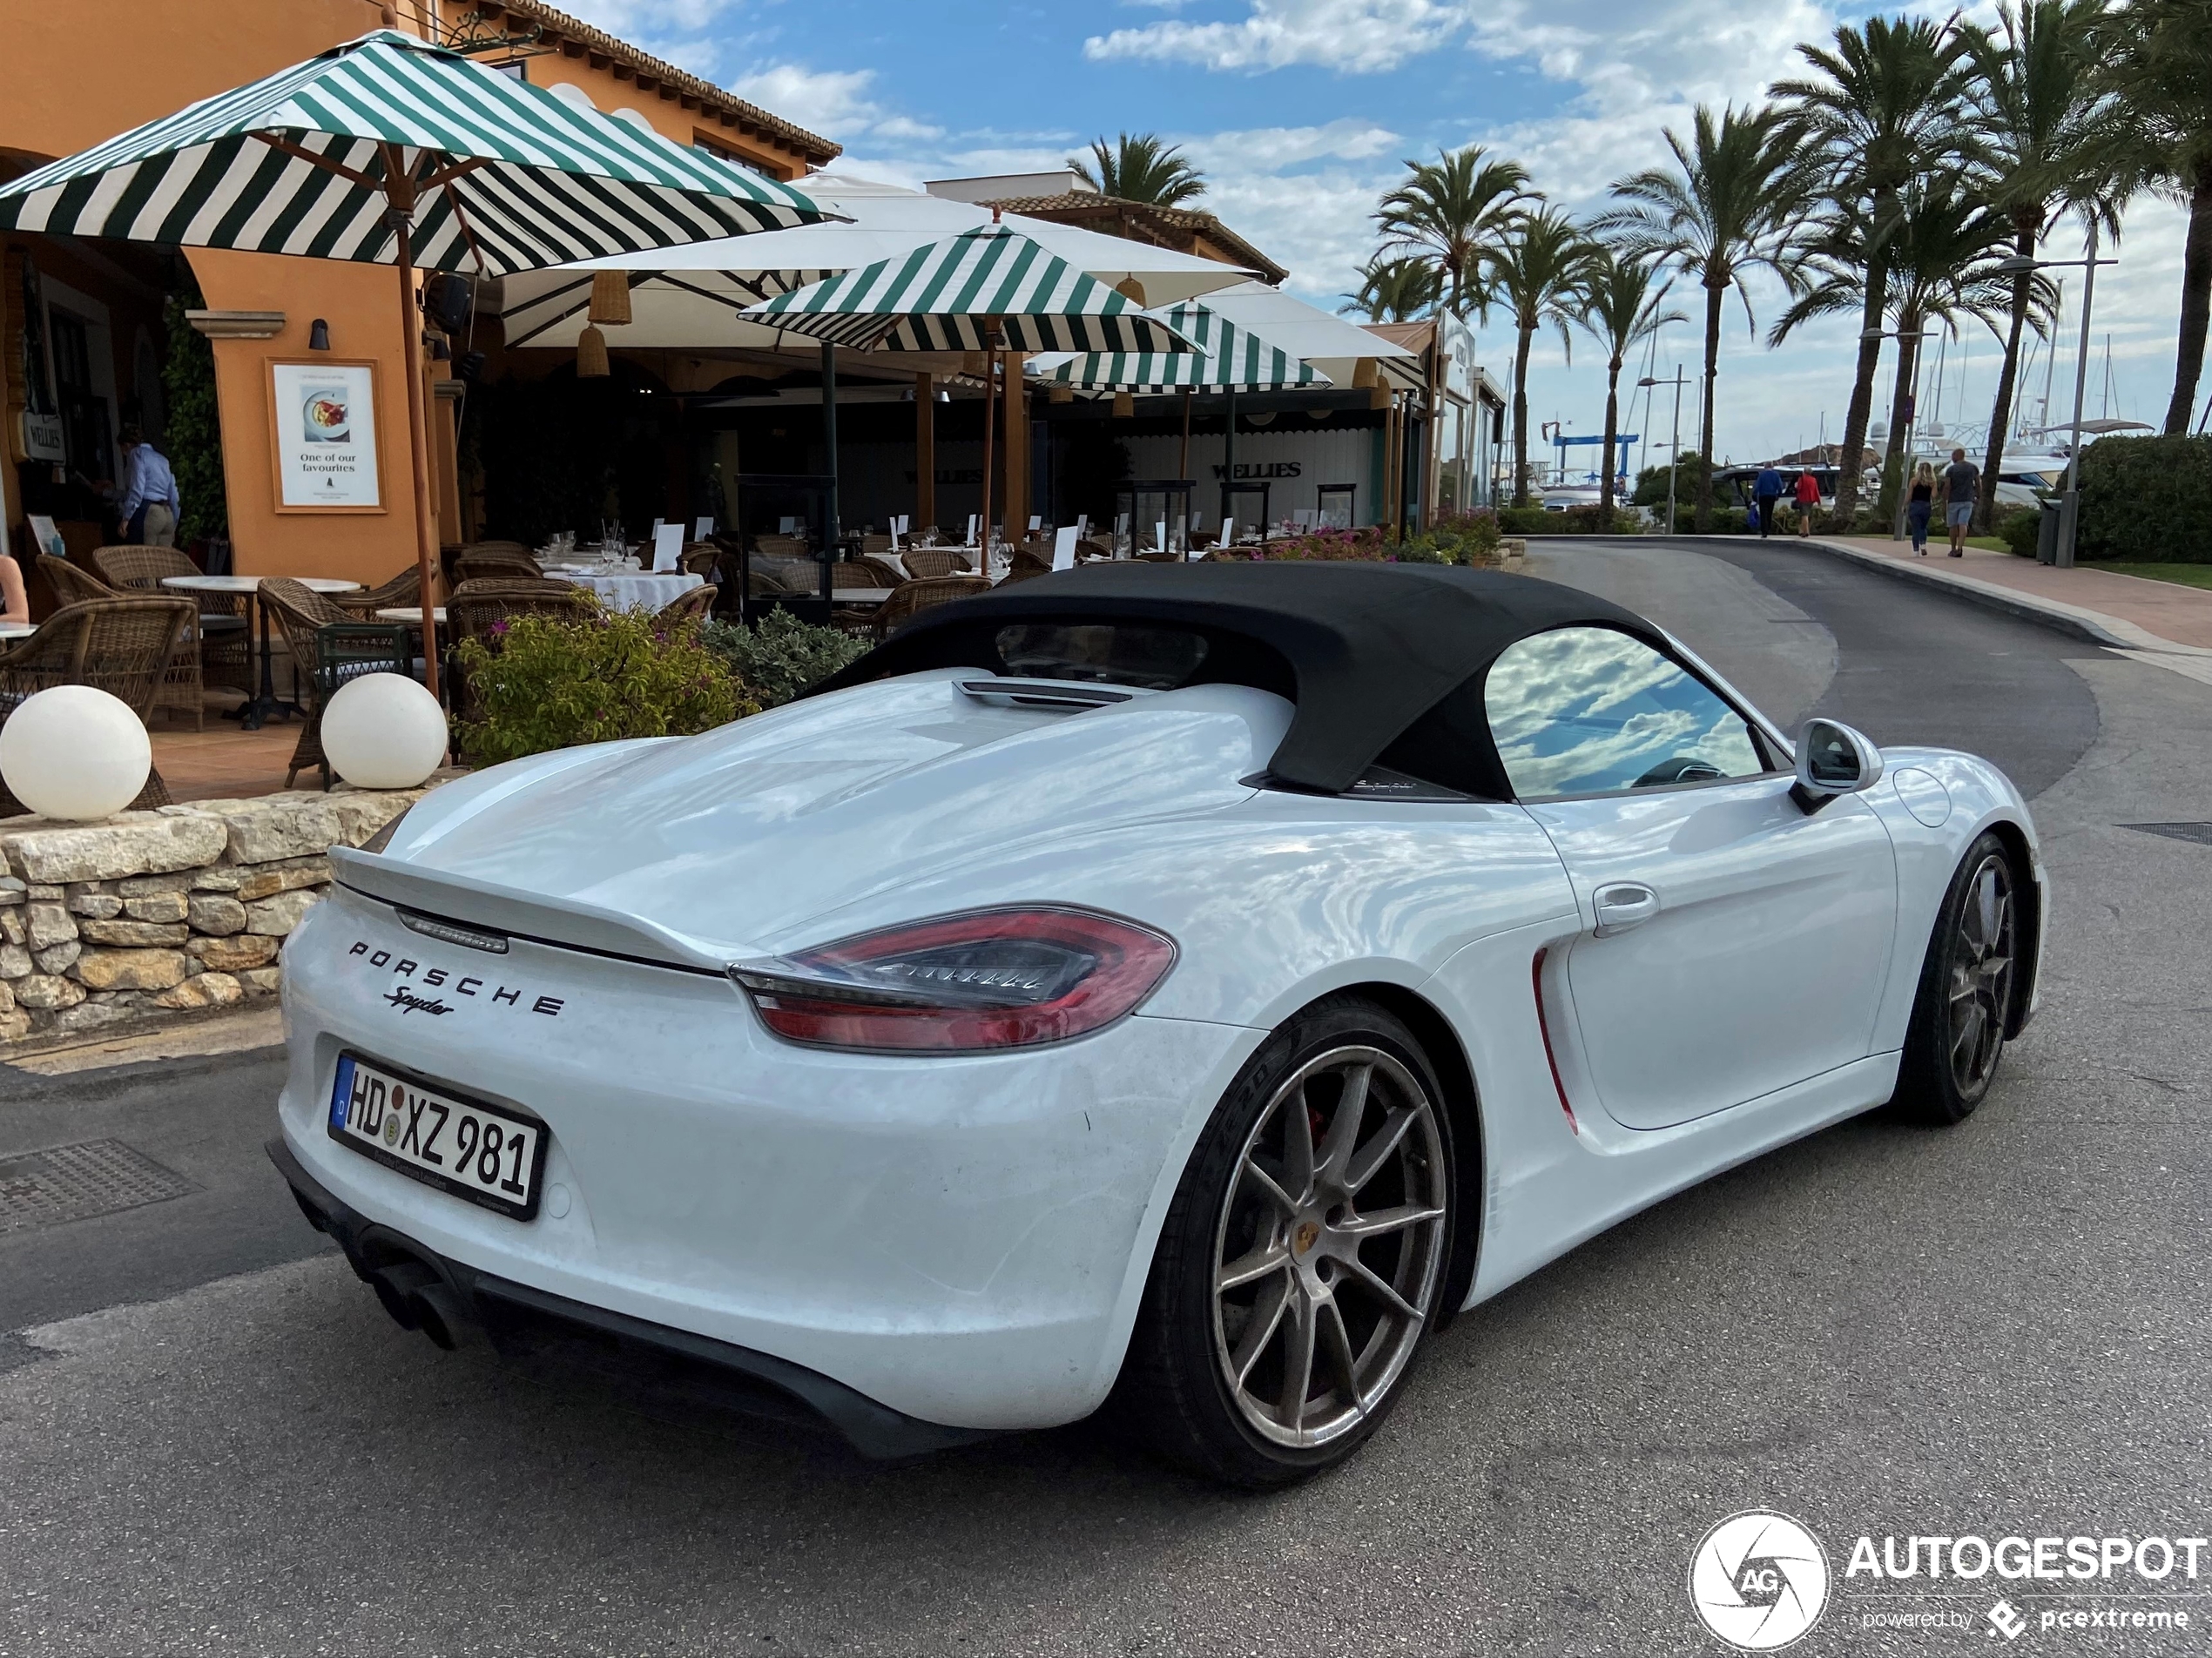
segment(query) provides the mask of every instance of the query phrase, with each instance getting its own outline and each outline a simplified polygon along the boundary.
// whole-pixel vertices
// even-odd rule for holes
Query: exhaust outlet
[[[439,1281],[434,1270],[418,1261],[403,1261],[367,1274],[370,1284],[385,1311],[402,1330],[414,1331],[421,1327],[419,1293],[425,1286],[436,1284]]]
[[[481,1338],[481,1331],[462,1300],[442,1280],[434,1279],[415,1291],[410,1304],[419,1328],[439,1348],[450,1351],[475,1345]]]

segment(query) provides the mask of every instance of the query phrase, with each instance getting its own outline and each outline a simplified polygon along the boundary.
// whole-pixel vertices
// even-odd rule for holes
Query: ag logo
[[[1689,1599],[1700,1620],[1714,1636],[1741,1651],[1769,1651],[1789,1646],[1811,1630],[1818,1621],[1829,1595],[1830,1571],[1825,1551],[1809,1530],[1792,1518],[1769,1511],[1750,1511],[1725,1519],[1708,1532],[1693,1554],[1689,1577]]]

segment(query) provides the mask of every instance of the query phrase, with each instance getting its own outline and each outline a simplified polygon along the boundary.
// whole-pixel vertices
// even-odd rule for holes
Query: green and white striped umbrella
[[[412,265],[497,276],[566,262],[819,222],[828,217],[801,192],[563,100],[410,36],[385,29],[39,169],[0,187],[0,228],[388,264],[403,262],[390,219],[395,195],[411,222]]]
[[[1305,362],[1247,328],[1240,328],[1200,301],[1189,301],[1154,312],[1197,347],[1195,352],[1173,354],[1089,353],[1039,368],[1040,383],[1089,390],[1157,394],[1177,390],[1267,391],[1328,386],[1331,381]]]
[[[1180,354],[1193,348],[1176,330],[1010,226],[993,223],[774,297],[740,313],[745,320],[852,348],[918,351],[974,351],[997,347],[1023,352],[1087,351]]]

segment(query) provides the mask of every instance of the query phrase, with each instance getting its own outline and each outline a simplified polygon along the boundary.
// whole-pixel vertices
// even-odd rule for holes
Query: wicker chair
[[[909,549],[903,556],[907,570],[913,577],[925,579],[947,577],[972,571],[974,567],[966,556],[958,551],[944,549]]]
[[[887,597],[871,620],[878,637],[883,637],[919,611],[990,591],[990,584],[985,577],[966,575],[920,578],[902,583]]]
[[[760,535],[755,540],[755,550],[762,556],[794,559],[812,557],[813,548],[807,540],[800,536],[779,535]]]
[[[37,568],[44,577],[60,606],[117,596],[118,591],[68,560],[42,553],[37,560]]]
[[[1076,542],[1076,551],[1079,561],[1085,559],[1111,559],[1114,556],[1114,549],[1110,542],[1096,537],[1085,537]]]
[[[257,596],[282,634],[294,664],[294,678],[309,698],[307,715],[287,770],[287,790],[300,772],[312,766],[320,771],[326,791],[331,786],[331,769],[319,741],[323,705],[346,679],[368,671],[411,671],[415,653],[406,624],[371,624],[334,600],[288,578],[270,578],[262,582]]]
[[[833,592],[839,589],[864,589],[898,586],[902,579],[894,576],[886,581],[887,567],[872,561],[859,559],[838,561],[831,566],[831,585]]]
[[[195,593],[189,596],[197,607],[193,626],[182,635],[165,679],[158,706],[190,713],[197,729],[204,725],[203,685],[212,683],[249,691],[253,683],[253,657],[244,595]],[[165,577],[202,574],[189,556],[179,549],[137,545],[118,545],[97,549],[91,557],[100,577],[114,590],[180,596],[160,584]]]
[[[1017,550],[1012,555],[1009,569],[1009,576],[1016,574],[1036,575],[1049,573],[1052,568],[1051,556],[1049,549],[1042,554],[1025,547]]]
[[[887,588],[894,588],[910,577],[897,566],[885,559],[864,556],[857,560],[848,561],[867,569],[877,579],[873,584]]]
[[[656,620],[665,624],[694,623],[702,623],[711,617],[719,590],[710,583],[687,590],[656,612]]]
[[[1035,564],[1027,565],[1017,563],[1001,578],[998,585],[1001,588],[1024,581],[1035,579],[1050,573],[1049,566],[1040,567]]]
[[[421,574],[417,567],[411,564],[381,585],[369,590],[333,596],[335,604],[356,620],[372,620],[379,609],[413,607],[420,605]]]
[[[453,652],[466,639],[493,639],[496,625],[521,615],[541,615],[579,622],[602,614],[600,603],[591,590],[557,580],[484,579],[455,587],[445,605],[448,621],[439,632],[448,648],[446,681],[455,720],[474,718],[475,699]]]
[[[528,550],[514,544],[477,543],[462,548],[452,561],[456,584],[487,580],[536,579],[543,576],[543,569]]]
[[[0,722],[32,694],[59,684],[85,684],[110,692],[129,705],[144,724],[156,705],[177,637],[197,620],[196,608],[189,598],[131,594],[65,604],[22,641],[0,651]],[[145,785],[129,808],[140,811],[172,803],[158,770],[150,770]],[[22,816],[29,810],[0,786],[0,817]]]
[[[864,557],[880,557],[893,552],[893,539],[889,535],[868,533],[860,537],[860,556]]]

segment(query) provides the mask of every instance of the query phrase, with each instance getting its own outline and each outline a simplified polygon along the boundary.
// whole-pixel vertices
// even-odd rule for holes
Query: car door
[[[1502,652],[1485,682],[1485,707],[1500,759],[1517,797],[1553,841],[1573,883],[1585,930],[1569,945],[1564,974],[1581,1068],[1607,1114],[1631,1128],[1661,1129],[1750,1101],[1866,1055],[1897,922],[1895,859],[1885,829],[1864,800],[1841,796],[1809,815],[1797,805],[1775,747],[1711,686],[1647,644],[1608,628],[1568,628],[1531,637]]]

